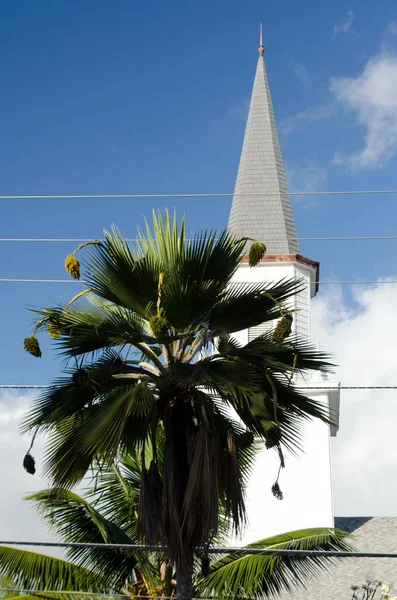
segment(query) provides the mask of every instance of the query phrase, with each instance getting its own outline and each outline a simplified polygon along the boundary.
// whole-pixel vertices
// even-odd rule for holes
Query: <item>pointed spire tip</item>
[[[260,23],[260,31],[259,42],[259,46],[258,51],[261,56],[264,54],[263,37],[262,27],[262,23]]]

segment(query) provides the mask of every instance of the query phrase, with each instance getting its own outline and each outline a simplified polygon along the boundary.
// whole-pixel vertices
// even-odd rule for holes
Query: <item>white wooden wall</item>
[[[271,488],[277,476],[279,463],[276,451],[263,449],[258,456],[247,491],[247,504],[249,525],[242,539],[232,541],[239,544],[245,544],[275,534],[310,527],[333,527],[334,522],[333,511],[331,465],[330,442],[330,428],[320,421],[310,421],[302,426],[302,443],[304,450],[298,457],[286,455],[286,468],[282,471],[279,483],[285,498],[281,501],[273,497]],[[288,277],[303,279],[310,284],[310,268],[298,263],[265,263],[252,268],[243,263],[234,277],[234,281],[243,283],[274,282]],[[308,284],[303,291],[295,298],[291,307],[299,310],[294,316],[294,328],[300,336],[310,337],[310,288]],[[329,401],[328,391],[314,391],[309,395],[328,405]],[[329,381],[325,384],[320,375],[314,374],[309,378],[311,385],[328,387]],[[248,343],[249,333],[245,330],[233,335],[242,343]],[[250,331],[250,337],[257,332]]]

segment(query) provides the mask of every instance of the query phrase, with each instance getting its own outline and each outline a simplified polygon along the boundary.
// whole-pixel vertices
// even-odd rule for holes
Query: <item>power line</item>
[[[65,279],[36,279],[14,278],[4,278],[0,279],[0,283],[65,283],[84,284],[85,282],[81,280]]]
[[[212,546],[204,550],[209,554],[227,554],[250,555],[303,556],[315,556],[344,557],[348,558],[357,557],[380,558],[397,558],[397,553],[382,553],[338,551],[334,550],[329,551],[323,550],[274,549],[245,547],[222,547]],[[36,542],[0,541],[0,546],[25,546],[69,548],[129,550],[135,552],[166,552],[168,547],[162,546],[157,546],[130,544],[98,543],[48,542]]]
[[[317,285],[363,285],[396,284],[397,280],[346,280],[342,281],[321,281],[307,282],[308,286]],[[89,285],[84,280],[64,279],[39,279],[17,278],[0,278],[0,283],[61,283],[84,284]]]
[[[175,600],[175,597],[148,595],[136,595],[128,593],[122,594],[108,594],[96,592],[77,591],[67,590],[48,590],[26,589],[4,588],[0,588],[0,593],[36,594],[48,594],[82,596],[105,598],[124,598],[128,599],[133,598],[159,600]],[[192,600],[212,600],[214,599],[194,598]]]
[[[395,386],[342,386],[328,387],[325,385],[323,386],[295,386],[295,389],[312,391],[311,390],[333,391],[340,390],[393,390],[397,389],[397,385]],[[48,385],[22,384],[0,384],[0,389],[49,389],[57,386]]]
[[[27,589],[5,588],[0,588],[0,593],[12,593],[25,594],[53,594],[70,595],[87,596],[91,596],[103,598],[137,598],[158,599],[162,597],[156,596],[138,596],[127,594],[109,594],[94,592],[73,591],[57,590],[47,590]],[[163,596],[164,600],[168,600],[169,599]]]
[[[49,200],[64,199],[134,199],[157,198],[204,198],[227,197],[257,197],[280,196],[328,196],[351,195],[391,194],[397,194],[397,189],[388,189],[384,190],[355,190],[333,191],[299,191],[287,193],[277,192],[255,193],[244,194],[226,193],[196,193],[162,194],[84,194],[62,195],[0,195],[0,200],[37,199],[51,199]]]
[[[381,240],[397,240],[397,236],[330,236],[326,237],[303,237],[295,238],[299,241],[358,241]],[[86,238],[0,238],[0,242],[31,243],[83,243],[91,240],[88,237]],[[138,238],[125,238],[125,242],[139,242]],[[186,241],[194,241],[199,238],[187,238]],[[272,241],[282,241],[281,238]]]

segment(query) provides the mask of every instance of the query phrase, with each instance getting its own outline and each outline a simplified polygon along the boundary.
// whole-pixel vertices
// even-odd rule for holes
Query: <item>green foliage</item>
[[[197,583],[197,597],[224,599],[236,598],[247,600],[273,596],[285,591],[292,591],[293,587],[301,586],[309,579],[316,576],[319,572],[329,569],[333,561],[326,557],[314,556],[289,556],[250,554],[244,555],[232,554],[220,558],[211,565],[209,576]],[[347,541],[347,534],[339,530],[323,528],[296,531],[275,536],[251,544],[247,548],[260,548],[272,550],[280,549],[309,550],[325,550],[352,551],[351,547]]]
[[[24,589],[45,589],[60,590],[65,589],[95,591],[103,589],[104,583],[99,574],[93,574],[89,570],[67,561],[43,554],[13,547],[0,546],[0,576],[10,579],[17,588]]]
[[[1,590],[10,590],[8,591],[0,591],[0,600],[5,600],[9,598],[11,598],[15,596],[19,596],[18,592],[14,591],[15,589],[16,591],[16,584],[8,577],[6,577],[0,576],[0,586]]]
[[[135,594],[162,596],[169,585],[173,591],[176,584],[166,580],[162,567],[171,568],[171,580],[175,578],[174,568],[162,553],[136,553],[125,550],[82,548],[70,548],[66,550],[66,560],[16,548],[0,547],[0,575],[9,579],[3,586],[15,589],[52,589],[54,593],[45,595],[55,600],[60,600],[61,595],[55,592],[69,590],[68,600],[78,600],[73,591],[119,594],[126,589]],[[34,493],[27,499],[34,503],[40,515],[58,538],[65,542],[139,544],[137,533],[138,516],[141,493],[141,463],[134,454],[118,457],[117,463],[110,468],[100,470],[83,496],[58,487]],[[244,556],[231,555],[218,558],[205,555],[195,564],[194,579],[194,597],[221,598],[226,595],[229,599],[259,598],[303,583],[329,564],[325,558],[290,556],[261,556],[249,554]],[[249,547],[276,549],[298,549],[349,550],[348,535],[336,530],[314,529],[289,533],[256,542]],[[222,535],[212,541],[217,545],[225,542],[231,523],[225,518]],[[245,439],[246,446],[251,448],[250,439]],[[23,600],[34,600],[27,597],[23,595]],[[147,460],[152,460],[148,453]]]
[[[68,490],[83,479],[90,470],[111,468],[121,451],[136,454],[145,458],[141,478],[140,507],[137,518],[142,536],[151,543],[161,541],[169,548],[170,560],[182,564],[185,554],[205,545],[216,535],[221,517],[230,518],[236,531],[241,529],[245,521],[244,493],[248,470],[244,470],[252,459],[255,438],[271,446],[271,426],[277,425],[279,442],[284,449],[296,452],[300,447],[301,425],[305,419],[318,418],[328,422],[329,417],[323,406],[300,393],[290,381],[296,366],[302,371],[329,369],[327,357],[299,338],[277,344],[268,333],[242,346],[232,338],[232,333],[279,319],[279,307],[301,289],[302,283],[287,280],[274,284],[233,284],[232,279],[244,254],[246,240],[238,240],[229,232],[205,232],[186,241],[184,220],[180,224],[166,212],[164,216],[154,213],[152,228],[147,224],[134,247],[126,243],[116,229],[105,233],[105,242],[90,246],[84,277],[90,290],[64,305],[39,310],[38,328],[49,319],[59,324],[61,334],[56,344],[62,356],[74,366],[35,400],[23,426],[24,431],[44,431],[48,434],[44,472],[58,486]],[[69,255],[66,268],[73,276],[80,275],[74,255]]]

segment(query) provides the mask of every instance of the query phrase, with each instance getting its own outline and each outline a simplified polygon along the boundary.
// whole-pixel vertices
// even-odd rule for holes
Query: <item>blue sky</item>
[[[196,2],[178,0],[170,3],[90,0],[49,1],[3,0],[0,7],[0,194],[47,194],[229,192],[233,190],[257,56],[259,21],[263,21],[267,68],[285,162],[292,190],[396,189],[397,109],[395,102],[397,87],[397,8],[391,0],[376,4],[376,11],[371,3],[335,1],[329,5],[315,1],[275,3],[201,0]],[[1,200],[0,237],[98,237],[115,222],[130,238],[153,208],[175,208],[186,215],[189,230],[226,226],[231,199],[120,200]],[[0,380],[4,383],[45,383],[61,367],[43,340],[44,357],[40,362],[25,354],[21,346],[32,319],[25,307],[49,305],[79,289],[72,284],[0,284],[2,347]],[[356,196],[293,200],[299,236],[370,235],[396,235],[397,205],[395,196]],[[302,253],[321,262],[322,279],[369,279],[396,275],[395,242],[303,242]],[[0,244],[0,278],[66,278],[62,261],[74,244]]]

